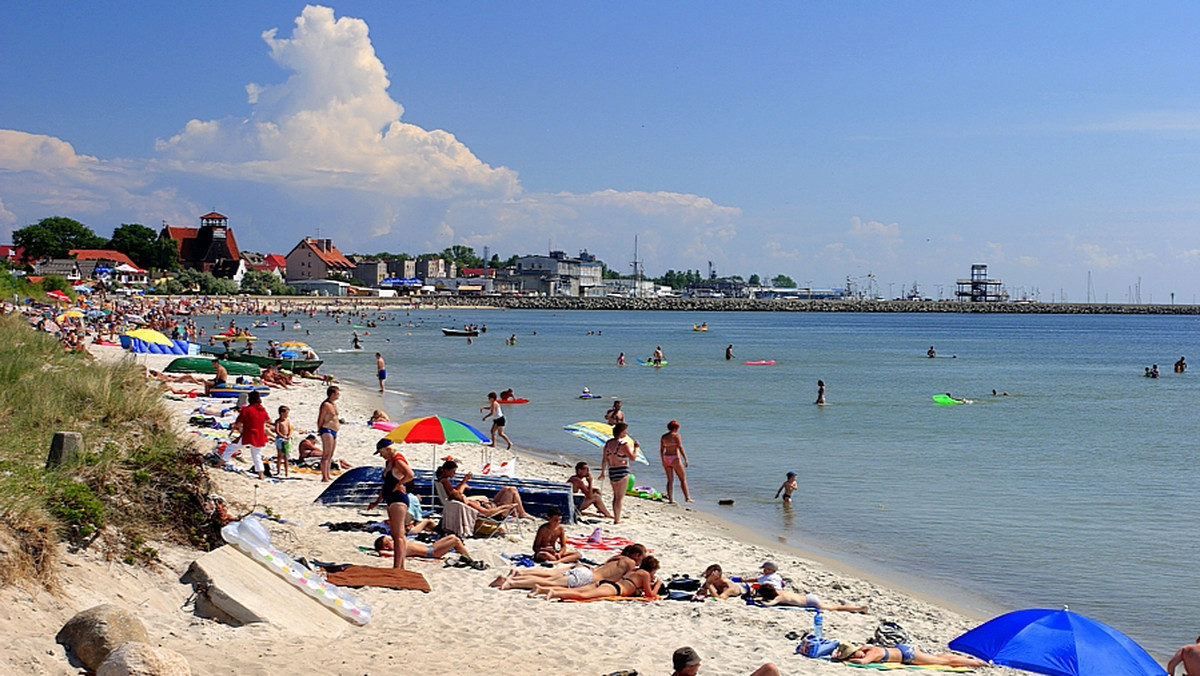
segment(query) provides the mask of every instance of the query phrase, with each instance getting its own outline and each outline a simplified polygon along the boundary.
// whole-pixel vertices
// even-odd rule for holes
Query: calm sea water
[[[1200,632],[1200,594],[1195,563],[1200,557],[1196,416],[1200,373],[1173,374],[1171,366],[1182,355],[1200,356],[1196,317],[755,313],[577,312],[467,310],[397,313],[363,338],[363,351],[350,351],[350,327],[323,316],[300,318],[330,372],[374,386],[374,351],[381,351],[389,364],[389,390],[383,405],[395,416],[439,414],[477,423],[487,392],[511,388],[533,403],[507,408],[509,435],[522,448],[599,462],[598,451],[562,431],[564,423],[601,419],[614,396],[623,400],[631,432],[652,454],[652,465],[635,467],[639,482],[664,487],[656,441],[669,419],[679,419],[691,467],[688,480],[700,508],[853,563],[876,574],[988,612],[1062,604],[1120,628],[1157,655],[1167,655]],[[801,488],[789,510],[771,499],[788,470],[797,471]],[[461,338],[445,338],[437,327],[484,323],[490,330],[469,345]],[[929,395],[948,392],[975,401],[968,406],[935,406]],[[636,365],[661,344],[670,365],[659,370]],[[818,378],[826,381],[828,406],[813,406]],[[287,325],[258,331],[263,337],[299,335]],[[585,385],[605,399],[587,402],[576,397]],[[1159,379],[1142,378],[1143,369],[1156,362],[1163,374]],[[717,508],[716,498],[735,498],[734,508]],[[777,361],[773,367],[742,365],[759,359]],[[727,363],[723,350],[731,343],[738,358]],[[711,330],[694,333],[691,326],[704,320]],[[616,367],[618,353],[625,352],[629,366]],[[933,344],[939,358],[924,356]]]

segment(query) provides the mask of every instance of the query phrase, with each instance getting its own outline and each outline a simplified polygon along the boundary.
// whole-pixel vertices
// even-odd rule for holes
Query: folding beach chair
[[[434,485],[436,496],[442,506],[442,529],[461,538],[474,537],[490,538],[503,533],[503,528],[507,522],[505,518],[484,516],[478,511],[459,501],[449,498],[440,482],[434,480]]]

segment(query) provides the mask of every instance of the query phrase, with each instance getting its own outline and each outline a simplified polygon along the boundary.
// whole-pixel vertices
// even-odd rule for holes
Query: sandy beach
[[[669,673],[672,650],[691,644],[704,660],[701,674],[745,675],[764,662],[774,662],[784,674],[844,673],[848,667],[794,655],[797,641],[785,636],[812,629],[811,612],[747,606],[742,600],[564,603],[526,597],[524,592],[493,589],[487,584],[509,568],[501,555],[529,554],[535,524],[514,537],[467,541],[473,556],[489,563],[489,570],[447,567],[437,560],[410,559],[409,567],[426,575],[432,593],[365,588],[355,592],[374,609],[374,619],[364,627],[349,625],[339,639],[318,636],[302,627],[249,626],[236,628],[196,616],[189,601],[193,589],[178,580],[200,553],[158,542],[161,565],[148,569],[105,560],[96,552],[64,553],[60,597],[40,590],[8,589],[1,591],[0,629],[10,640],[0,668],[4,673],[77,674],[53,636],[72,614],[100,603],[114,603],[140,616],[156,644],[184,654],[195,674],[380,673],[457,674],[602,674],[635,668],[641,674]],[[646,545],[661,561],[663,579],[677,573],[698,576],[710,563],[720,563],[728,574],[753,575],[765,560],[774,560],[793,590],[817,593],[825,602],[870,604],[869,614],[825,612],[824,635],[849,642],[864,643],[883,619],[900,623],[923,651],[941,652],[949,640],[979,622],[903,590],[890,588],[831,562],[822,562],[685,506],[626,498],[622,522],[567,525],[568,536],[586,536],[598,525],[606,536],[621,536]],[[289,523],[266,522],[276,546],[296,557],[377,566],[389,563],[357,549],[374,540],[367,532],[330,532],[322,522],[382,520],[384,513],[323,507],[312,502],[324,487],[316,473],[295,473],[287,481],[258,481],[249,474],[212,469],[217,488],[233,515],[268,510]],[[376,392],[343,384],[339,410],[344,420],[337,455],[353,465],[380,464],[373,447],[380,433],[364,424],[381,402]],[[303,381],[296,388],[274,391],[263,402],[273,416],[279,405],[288,405],[298,431],[313,429],[326,386],[318,381]],[[430,468],[435,458],[453,455],[465,471],[479,471],[486,448],[471,443],[445,446],[415,445],[403,449],[415,468]],[[517,453],[494,451],[493,460],[516,457],[517,476],[565,481],[572,468]],[[183,434],[208,451],[215,442],[193,435],[185,423],[201,399],[166,400]],[[100,359],[134,358],[115,348],[93,347]],[[161,368],[170,357],[143,354],[135,359],[151,368]],[[602,560],[605,552],[585,552],[585,556]]]

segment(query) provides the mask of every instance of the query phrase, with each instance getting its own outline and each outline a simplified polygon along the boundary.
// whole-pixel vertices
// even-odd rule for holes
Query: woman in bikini
[[[623,499],[628,488],[627,481],[629,474],[629,463],[637,457],[637,449],[641,446],[636,442],[632,442],[626,435],[628,425],[623,422],[616,422],[613,427],[613,438],[607,441],[603,449],[603,456],[600,475],[604,476],[606,472],[613,489],[613,507],[614,525],[620,522]]]
[[[616,596],[623,597],[641,596],[646,597],[655,597],[662,583],[655,577],[660,564],[654,556],[647,556],[642,561],[638,568],[618,580],[603,580],[594,584],[572,589],[544,589],[547,599],[580,600],[589,600]],[[544,590],[538,589],[537,594]]]
[[[666,473],[668,504],[674,504],[673,495],[673,486],[674,478],[678,476],[681,488],[686,502],[693,502],[689,495],[685,470],[688,465],[688,461],[679,432],[680,424],[672,419],[667,425],[667,433],[660,438],[660,453],[662,464]]]
[[[521,569],[515,568],[506,576],[502,575],[496,578],[490,585],[502,589],[524,589],[535,590],[540,587],[543,593],[550,588],[578,588],[603,580],[619,580],[637,568],[646,555],[646,548],[638,543],[625,546],[620,553],[613,556],[599,566],[592,568],[582,565],[570,568],[548,569]]]
[[[446,460],[436,472],[436,478],[450,498],[463,503],[483,515],[489,517],[514,513],[521,518],[532,518],[525,510],[519,493],[514,486],[506,486],[499,491],[493,499],[489,499],[484,496],[466,496],[467,482],[473,475],[469,473],[456,485],[451,481],[458,468],[457,462]]]
[[[934,665],[956,667],[985,667],[988,663],[974,657],[949,653],[932,654],[916,649],[909,645],[902,644],[889,648],[874,646],[864,646],[851,650],[845,649],[845,643],[834,657],[834,661],[843,661],[856,664],[897,663],[908,665]]]
[[[384,458],[383,485],[379,498],[369,505],[371,510],[381,502],[386,504],[390,532],[399,535],[394,538],[393,568],[403,569],[407,552],[406,523],[410,497],[405,486],[415,477],[405,457],[394,450],[391,446],[392,442],[385,438],[377,443],[377,454]]]

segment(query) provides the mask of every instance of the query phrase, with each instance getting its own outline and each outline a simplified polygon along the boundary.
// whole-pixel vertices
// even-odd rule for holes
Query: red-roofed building
[[[240,256],[233,232],[228,226],[228,217],[216,212],[211,212],[200,217],[200,228],[165,225],[159,236],[170,238],[176,243],[180,262],[181,267],[210,272],[219,261],[226,260],[238,261]]]
[[[113,250],[91,249],[74,249],[69,251],[70,256],[79,261],[97,261],[103,263],[108,263],[110,267],[125,265],[136,270],[141,270],[126,254]]]
[[[347,259],[332,243],[330,239],[305,238],[298,243],[286,257],[286,281],[313,280],[322,280],[335,273],[351,275],[355,267],[354,263]]]

